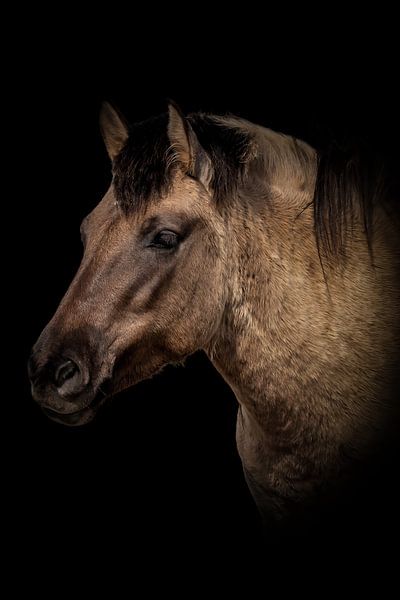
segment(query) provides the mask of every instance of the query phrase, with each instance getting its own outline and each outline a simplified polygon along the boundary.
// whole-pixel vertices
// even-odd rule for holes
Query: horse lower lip
[[[84,416],[86,414],[90,412],[90,406],[77,411],[73,413],[60,413],[56,411],[49,409],[43,409],[45,414],[51,419],[63,424],[68,425],[73,425],[80,424],[80,422]]]
[[[85,411],[91,407],[86,407],[84,408],[73,412],[67,413],[62,413],[57,411],[50,408],[43,408],[43,410],[48,416],[52,417],[56,417],[60,419],[67,419],[71,417],[77,416],[81,414]]]
[[[73,412],[67,413],[62,413],[48,407],[42,407],[42,409],[47,416],[52,419],[63,423],[68,425],[72,425],[80,421],[83,416],[94,410],[99,407],[99,406],[105,398],[103,395],[97,395],[90,404],[77,410]]]
[[[49,407],[42,407],[43,411],[50,416],[56,416],[59,418],[68,417],[79,414],[85,410],[86,410],[86,407],[72,412],[60,412],[56,410]]]

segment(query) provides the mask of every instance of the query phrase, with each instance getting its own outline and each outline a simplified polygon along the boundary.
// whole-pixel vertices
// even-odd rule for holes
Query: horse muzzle
[[[48,417],[63,424],[72,426],[85,424],[93,418],[97,410],[106,396],[105,392],[100,390],[100,386],[105,383],[111,373],[112,367],[111,361],[108,369],[106,362],[97,360],[92,351],[84,351],[84,346],[81,345],[79,355],[73,348],[57,346],[43,342],[40,338],[33,350],[28,363],[28,372],[31,383],[32,396]]]

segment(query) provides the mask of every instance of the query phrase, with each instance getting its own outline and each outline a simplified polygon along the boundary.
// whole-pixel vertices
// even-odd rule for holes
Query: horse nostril
[[[62,388],[65,383],[79,373],[79,369],[75,362],[69,359],[57,366],[54,377],[54,381],[57,388]]]

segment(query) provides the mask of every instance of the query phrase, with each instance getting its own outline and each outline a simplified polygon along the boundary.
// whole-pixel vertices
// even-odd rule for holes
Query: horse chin
[[[56,411],[47,407],[42,409],[46,416],[52,420],[60,424],[71,427],[75,427],[85,425],[92,421],[96,415],[99,408],[107,398],[103,395],[97,395],[91,403],[86,407],[72,413],[66,414]]]
[[[50,409],[43,409],[43,412],[52,420],[60,424],[68,426],[79,426],[84,425],[88,423],[92,420],[95,415],[95,410],[94,412],[91,408],[87,408],[70,414],[62,414],[57,412]]]

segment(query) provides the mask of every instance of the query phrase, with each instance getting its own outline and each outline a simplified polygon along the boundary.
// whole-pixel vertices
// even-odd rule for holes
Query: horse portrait
[[[265,523],[280,522],[328,498],[390,437],[398,416],[399,352],[400,251],[398,204],[391,187],[353,155],[339,166],[305,142],[231,115],[196,113],[185,116],[173,101],[164,114],[130,125],[113,106],[104,102],[100,117],[101,132],[112,166],[112,180],[106,195],[80,225],[84,254],[78,270],[58,308],[31,351],[29,370],[33,397],[47,416],[66,426],[86,425],[110,396],[158,373],[165,365],[178,363],[202,350],[235,394],[238,404],[236,441],[245,480]]]

